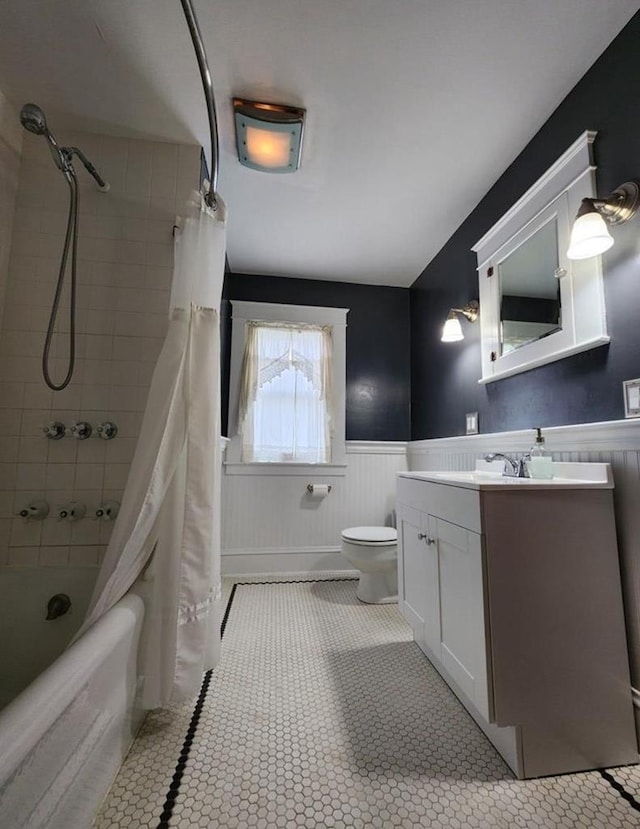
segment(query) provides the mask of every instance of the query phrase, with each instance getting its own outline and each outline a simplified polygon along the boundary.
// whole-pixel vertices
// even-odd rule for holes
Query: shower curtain
[[[153,376],[141,431],[122,502],[84,623],[78,637],[126,593],[143,571],[146,612],[141,653],[142,670],[144,674],[143,705],[150,709],[192,697],[199,689],[203,672],[215,666],[220,654],[220,443],[219,314],[225,259],[225,206],[218,196],[215,212],[207,207],[201,194],[194,193],[186,216],[178,226],[168,332]]]

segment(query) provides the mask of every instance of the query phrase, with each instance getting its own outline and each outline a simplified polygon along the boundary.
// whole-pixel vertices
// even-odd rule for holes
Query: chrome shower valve
[[[91,424],[84,421],[72,423],[69,431],[72,436],[77,439],[82,440],[88,439],[91,435],[93,430]]]
[[[54,421],[43,427],[43,432],[46,436],[48,438],[52,440],[60,440],[66,435],[66,428],[64,424],[58,421]]]
[[[99,437],[105,440],[111,440],[116,437],[118,433],[118,429],[116,425],[111,422],[107,421],[98,425],[96,431]]]

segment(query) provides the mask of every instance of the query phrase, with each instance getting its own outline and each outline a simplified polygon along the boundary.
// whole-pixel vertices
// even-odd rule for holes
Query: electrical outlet
[[[640,379],[634,379],[623,382],[623,388],[625,411],[625,418],[640,417]]]
[[[478,433],[478,412],[473,412],[469,413],[466,413],[466,434],[469,435]]]

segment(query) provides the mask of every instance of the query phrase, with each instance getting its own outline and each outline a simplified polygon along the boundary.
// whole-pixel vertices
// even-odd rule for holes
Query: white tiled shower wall
[[[67,218],[68,186],[53,162],[43,139],[26,133],[24,137],[0,339],[0,566],[98,565],[113,524],[92,518],[97,507],[106,500],[120,500],[135,447],[152,372],[165,334],[173,255],[172,227],[188,196],[198,186],[199,147],[62,132],[56,136],[61,144],[79,146],[110,184],[109,193],[99,192],[79,161],[75,164],[80,184],[80,220],[78,254],[77,357],[75,376],[66,390],[52,393],[41,378],[41,353],[57,276]],[[106,419],[116,423],[120,432],[112,442],[93,437],[83,442],[68,436],[57,442],[46,438],[41,427],[55,419],[67,424],[84,419],[95,427]],[[66,370],[69,292],[65,291],[52,353],[53,377],[59,382]],[[52,511],[44,521],[25,521],[15,514],[34,498],[46,498]],[[57,520],[59,507],[72,500],[87,504],[87,517],[74,523]]]
[[[15,110],[0,91],[0,319],[1,319],[5,293],[14,216],[20,166],[20,158],[23,136],[23,132]]]

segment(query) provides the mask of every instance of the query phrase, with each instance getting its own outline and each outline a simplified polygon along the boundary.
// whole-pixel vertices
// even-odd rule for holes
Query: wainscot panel
[[[353,572],[340,553],[340,532],[347,527],[365,525],[389,525],[395,523],[395,481],[397,472],[406,470],[406,442],[347,441],[347,466],[343,476],[324,479],[320,472],[311,473],[306,477],[269,474],[268,467],[262,475],[223,475],[222,492],[222,573],[234,575],[340,571]],[[312,498],[306,488],[308,484],[331,484],[331,492],[323,499]]]

